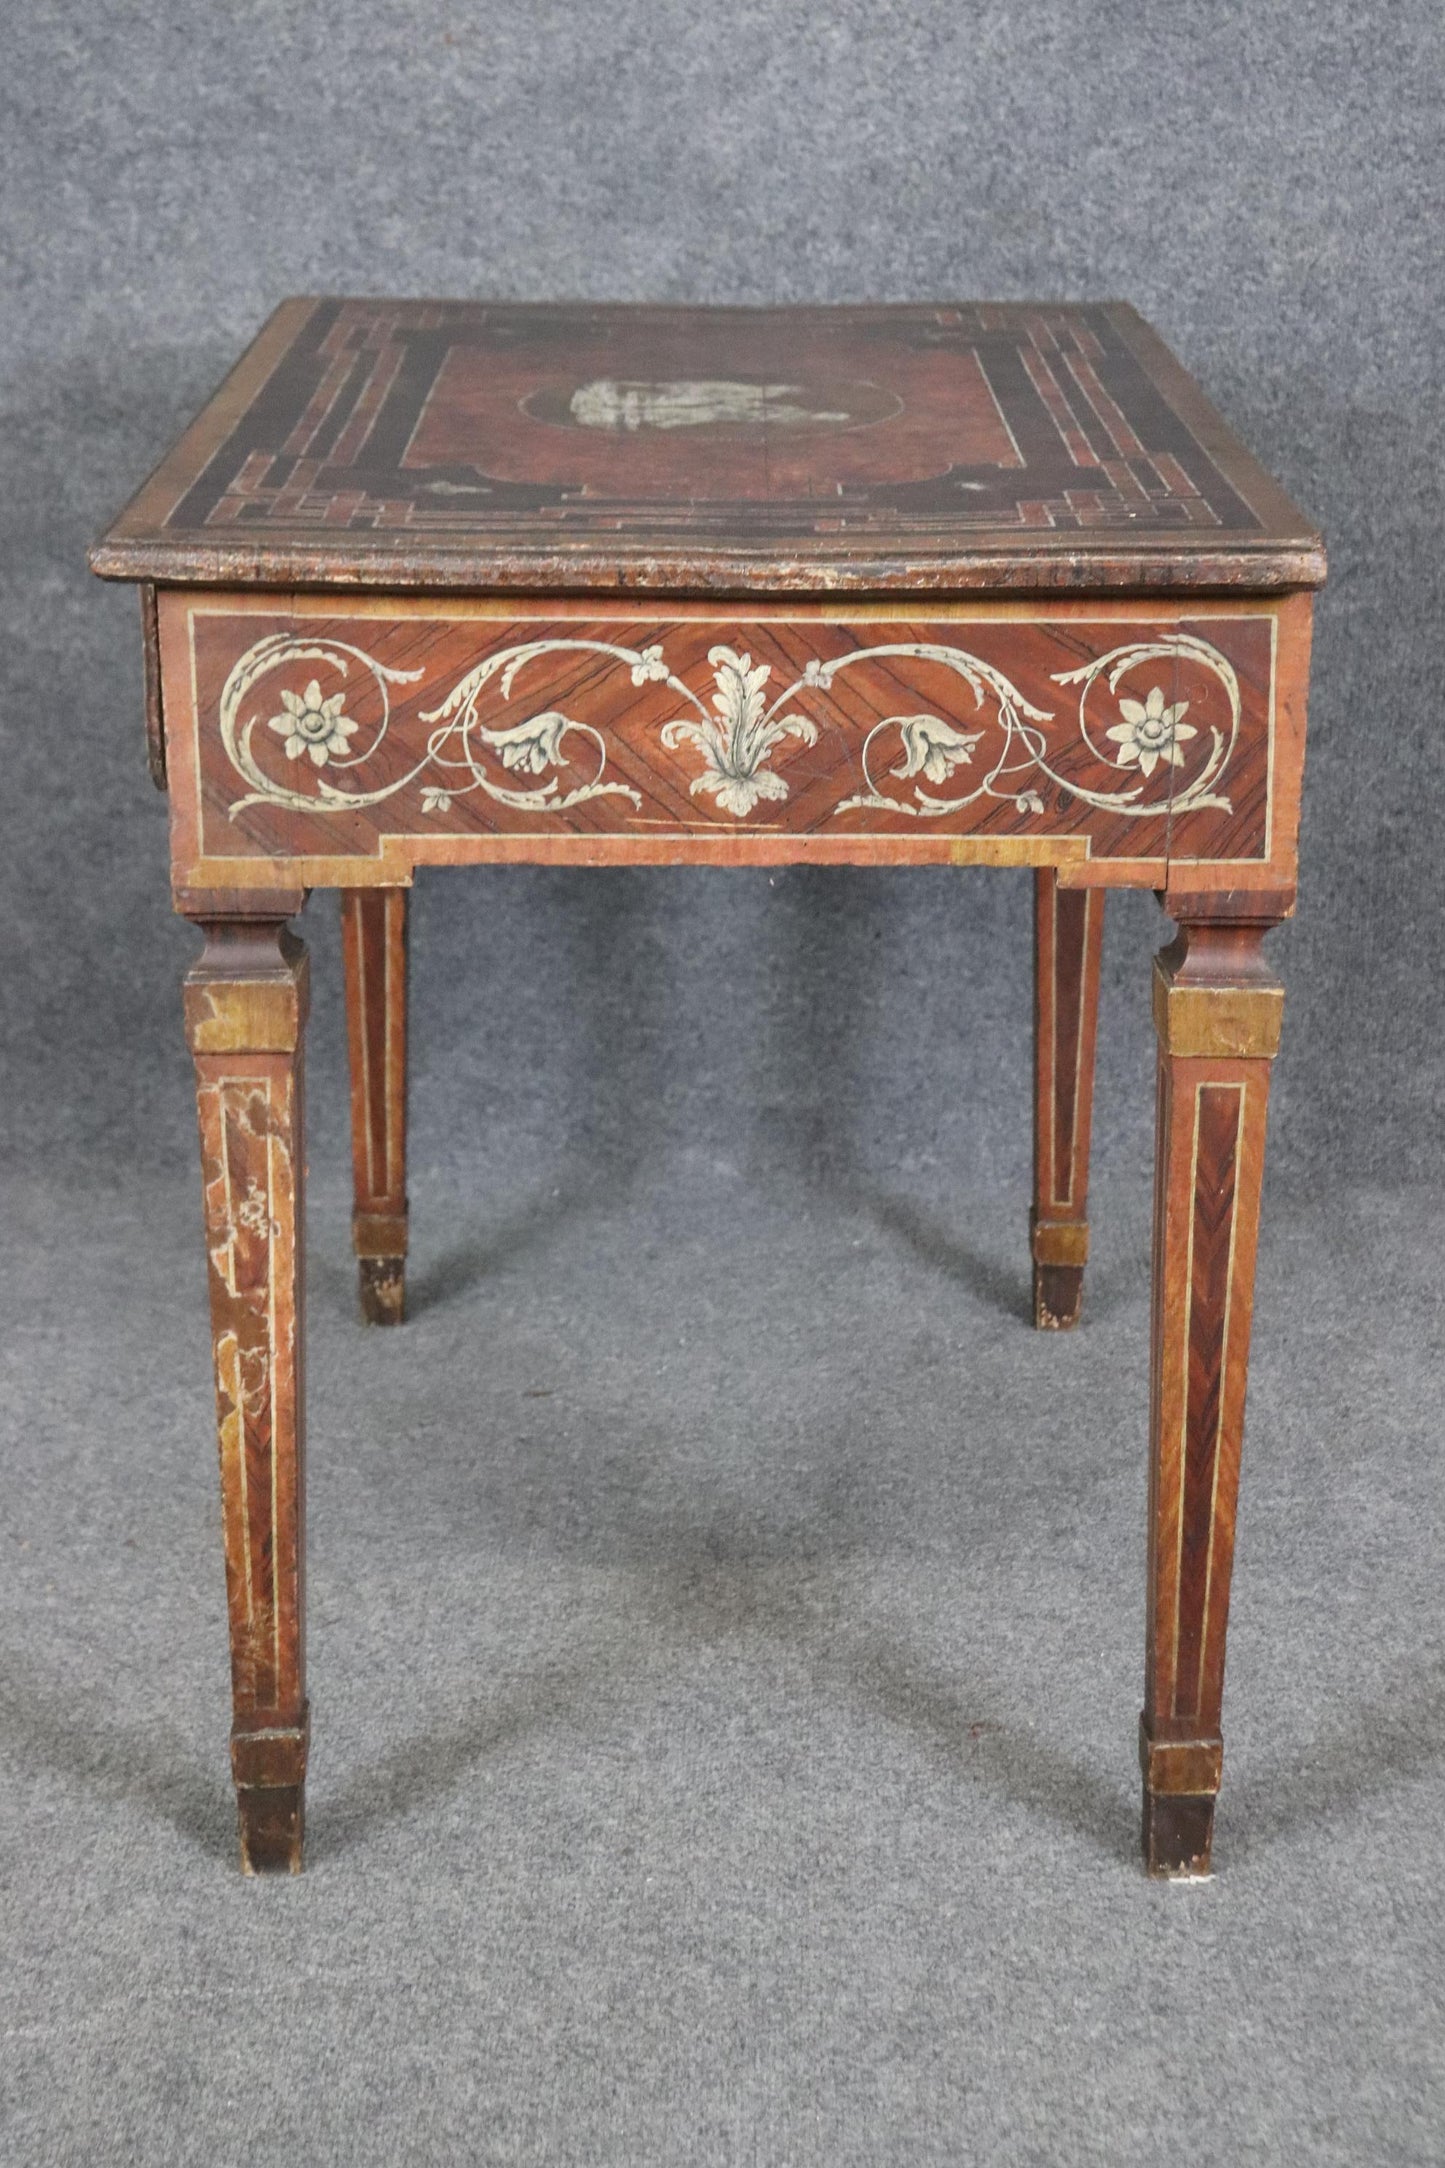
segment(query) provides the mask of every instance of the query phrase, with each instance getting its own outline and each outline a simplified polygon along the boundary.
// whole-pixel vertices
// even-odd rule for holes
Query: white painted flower
[[[1161,760],[1174,767],[1183,766],[1184,756],[1180,742],[1198,734],[1194,726],[1183,723],[1189,702],[1178,702],[1166,706],[1162,687],[1156,686],[1149,691],[1144,702],[1122,697],[1119,703],[1124,722],[1108,730],[1107,737],[1118,745],[1117,764],[1122,767],[1138,764],[1143,776],[1148,777]]]
[[[434,786],[426,786],[421,793],[421,808],[424,813],[433,814],[443,814],[450,810],[452,798],[448,791]]]
[[[562,764],[561,742],[566,732],[572,726],[568,717],[557,711],[548,711],[506,730],[483,732],[485,742],[499,753],[503,767],[509,771],[541,775],[548,767]]]
[[[359,725],[343,714],[344,694],[339,694],[323,699],[319,682],[313,678],[301,696],[284,689],[280,695],[284,712],[269,719],[269,727],[286,739],[285,749],[288,759],[295,760],[308,753],[315,766],[325,766],[332,755],[344,755]]]
[[[828,662],[812,657],[805,665],[803,676],[804,681],[807,685],[826,690],[830,688],[832,676],[832,665]]]
[[[791,794],[786,780],[766,765],[775,747],[788,737],[810,746],[817,741],[817,725],[801,715],[777,715],[766,712],[765,689],[772,672],[769,664],[754,664],[751,655],[720,644],[709,650],[708,659],[714,671],[716,718],[673,720],[662,727],[661,740],[670,751],[685,742],[702,754],[706,767],[689,785],[691,795],[711,794],[721,809],[741,819],[762,799],[783,800]]]
[[[1019,794],[1016,799],[1017,810],[1041,815],[1045,810],[1042,798],[1036,790],[1028,790]]]
[[[904,746],[905,760],[889,772],[896,777],[909,778],[922,774],[930,783],[944,783],[957,766],[970,763],[972,750],[982,733],[965,734],[933,714],[896,718]]]
[[[639,659],[632,666],[630,674],[632,684],[637,687],[648,681],[665,681],[669,675],[668,667],[663,659],[661,645],[650,645],[640,651]]]

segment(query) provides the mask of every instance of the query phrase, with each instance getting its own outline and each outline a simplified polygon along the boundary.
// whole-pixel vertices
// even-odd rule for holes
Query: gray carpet
[[[472,1200],[431,1176],[416,1186],[418,1316],[399,1336],[354,1325],[343,1191],[329,1184],[312,1214],[312,1660],[315,1730],[308,1874],[295,1883],[240,1880],[226,1772],[225,1634],[192,1189],[181,1179],[90,1199],[54,1181],[17,1182],[6,1198],[6,1566],[0,1624],[0,1848],[7,1912],[0,2077],[7,2161],[1002,2162],[1157,2163],[1196,2130],[1220,2161],[1439,2162],[1445,2098],[1445,1906],[1438,1869],[1445,1678],[1439,1635],[1438,1303],[1430,1270],[1439,1202],[1352,1191],[1328,1211],[1276,1199],[1263,1259],[1216,1878],[1204,1886],[1151,1886],[1137,1865],[1133,1730],[1141,1677],[1147,1178],[1116,1168],[1101,1203],[1089,1322],[1070,1340],[1026,1326],[1022,1202],[931,1161],[812,1181],[784,1155],[745,1165],[712,1146],[662,1153],[634,1180],[510,1179],[501,1152]]]
[[[1445,23],[1436,4],[934,4],[370,4],[0,1],[0,926],[0,1549],[0,2159],[19,2168],[393,2162],[879,2164],[1432,2163],[1445,2161],[1445,1727],[1439,1239],[1445,1216],[1439,645],[1444,615]],[[314,905],[311,1640],[315,1733],[308,1874],[284,1885],[240,1881],[228,1786],[225,1640],[192,1109],[175,982],[196,944],[165,910],[165,811],[142,774],[134,598],[87,580],[82,551],[276,299],[301,289],[742,300],[1120,294],[1143,308],[1329,536],[1333,573],[1319,615],[1299,921],[1270,944],[1290,990],[1271,1144],[1214,1881],[1160,1889],[1138,1872],[1133,1728],[1141,1690],[1150,1056],[1146,962],[1166,930],[1146,897],[1110,904],[1088,1316],[1072,1339],[1026,1327],[1028,883],[1015,875],[481,873],[423,881],[416,897],[415,1321],[395,1337],[353,1323],[335,919]]]

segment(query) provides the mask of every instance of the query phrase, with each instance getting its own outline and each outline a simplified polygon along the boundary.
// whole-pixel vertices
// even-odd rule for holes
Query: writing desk
[[[738,309],[295,299],[280,306],[217,394],[91,554],[97,573],[141,584],[151,770],[170,795],[173,900],[206,939],[183,996],[198,1089],[233,1673],[233,1761],[245,1868],[300,1868],[308,1734],[303,1615],[302,1081],[308,959],[288,924],[314,887],[341,894],[362,1314],[376,1324],[402,1320],[406,1248],[406,898],[416,867],[435,864],[998,864],[1036,868],[1034,1314],[1041,1327],[1076,1322],[1088,1244],[1086,1189],[1104,891],[1152,888],[1179,929],[1153,968],[1158,1067],[1142,1848],[1156,1874],[1207,1873],[1222,1758],[1222,1686],[1268,1087],[1283,1003],[1261,939],[1293,906],[1313,591],[1325,576],[1321,542],[1134,310],[1117,304]]]

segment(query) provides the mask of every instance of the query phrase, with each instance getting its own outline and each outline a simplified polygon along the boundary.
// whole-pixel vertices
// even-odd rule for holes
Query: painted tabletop
[[[1320,537],[1231,432],[1150,327],[1127,305],[990,304],[734,309],[298,298],[281,305],[205,409],[91,555],[95,570],[116,578],[232,584],[711,593],[931,590],[1315,586],[1324,575]]]

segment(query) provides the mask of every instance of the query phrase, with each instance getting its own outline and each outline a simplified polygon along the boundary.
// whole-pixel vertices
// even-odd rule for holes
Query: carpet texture
[[[7,7],[0,109],[0,921],[6,930],[0,1046],[0,2156],[8,2165],[343,2162],[1151,2165],[1184,2149],[1227,2163],[1432,2164],[1445,2160],[1445,1760],[1439,1239],[1445,1216],[1440,736],[1445,504],[1445,21],[1426,4],[756,4],[264,0],[224,12],[168,0]],[[1026,1326],[1029,889],[1018,874],[491,871],[423,879],[415,902],[414,1322],[393,1336],[354,1323],[335,907],[313,903],[310,1626],[315,1736],[307,1875],[256,1886],[234,1872],[223,1602],[191,1089],[176,986],[196,942],[167,912],[164,807],[143,776],[135,599],[87,579],[83,550],[283,293],[310,290],[738,301],[1120,295],[1143,309],[1330,538],[1332,574],[1318,617],[1299,920],[1270,941],[1289,991],[1272,1126],[1214,1881],[1160,1889],[1138,1871],[1134,1725],[1141,1689],[1151,1063],[1147,961],[1168,930],[1148,897],[1110,901],[1086,1323],[1059,1339]]]
[[[178,1180],[91,1199],[18,1182],[6,1199],[6,1569],[0,1608],[0,1861],[6,1911],[0,2123],[13,2162],[825,2162],[1157,2163],[1192,2129],[1222,2161],[1438,2163],[1445,2101],[1445,1906],[1437,1870],[1445,1680],[1438,1628],[1441,1542],[1435,1203],[1353,1190],[1330,1211],[1275,1201],[1263,1255],[1215,1879],[1153,1886],[1137,1864],[1148,1178],[1122,1169],[1101,1190],[1087,1324],[1071,1339],[1028,1327],[1023,1201],[931,1168],[811,1180],[783,1152],[750,1169],[712,1148],[660,1155],[645,1177],[511,1181],[504,1152],[480,1148],[473,1198],[429,1176],[415,1190],[417,1316],[400,1334],[357,1325],[340,1184],[313,1200],[310,1661],[315,1725],[307,1873],[297,1881],[241,1881],[226,1764],[225,1630],[192,1189]]]

